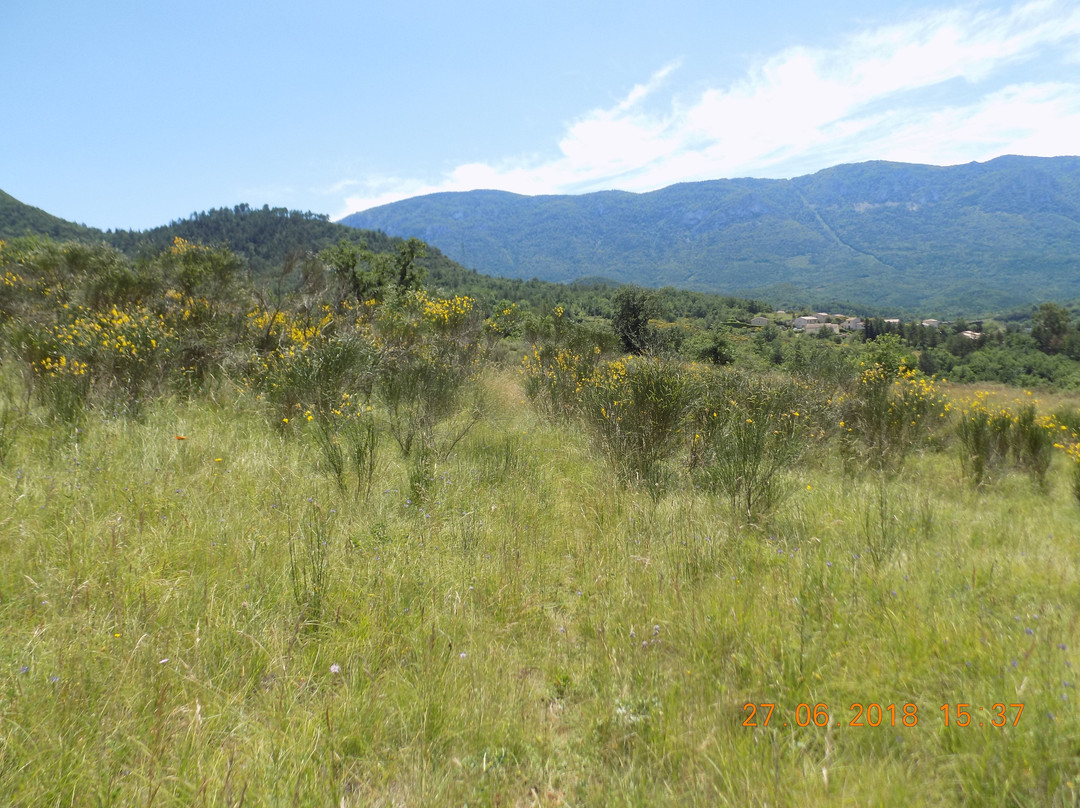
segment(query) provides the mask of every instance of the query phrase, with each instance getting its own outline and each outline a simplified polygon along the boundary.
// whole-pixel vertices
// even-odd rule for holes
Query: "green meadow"
[[[799,368],[700,364],[673,357],[615,355],[559,309],[528,337],[510,326],[510,308],[485,316],[470,298],[435,296],[410,280],[407,254],[369,296],[348,282],[258,301],[235,287],[223,252],[181,243],[144,265],[42,243],[3,247],[4,350],[0,381],[0,708],[0,792],[6,805],[590,806],[595,805],[1077,805],[1080,788],[1080,727],[1076,707],[1080,526],[1075,395],[950,387],[919,373],[896,340],[818,347]]]

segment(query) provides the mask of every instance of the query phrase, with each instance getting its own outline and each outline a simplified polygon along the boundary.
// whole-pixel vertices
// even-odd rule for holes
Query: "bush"
[[[558,349],[546,345],[540,347],[534,346],[531,352],[523,358],[521,370],[524,377],[525,392],[531,400],[550,415],[558,417],[568,417],[579,409],[585,384],[594,378],[600,361],[600,351],[598,347],[586,353],[579,353],[569,349]]]
[[[1007,411],[992,412],[984,406],[977,403],[961,413],[956,427],[960,445],[962,469],[976,485],[982,485],[993,471],[1007,460],[1008,453],[1008,436],[1011,419]]]
[[[348,311],[337,315],[327,305],[299,312],[273,311],[257,308],[247,315],[248,338],[256,347],[249,373],[249,382],[276,410],[275,420],[286,422],[301,413],[327,423],[334,414],[367,403],[371,396],[379,358],[373,338],[362,330]]]
[[[691,445],[691,462],[697,483],[707,490],[727,496],[733,509],[751,519],[767,513],[778,504],[786,493],[783,483],[783,474],[804,455],[812,431],[811,420],[800,406],[802,390],[791,382],[732,374],[718,378],[711,387],[703,410],[699,412]]]
[[[1013,420],[1012,437],[1013,454],[1019,467],[1029,473],[1041,487],[1045,487],[1047,473],[1051,462],[1058,426],[1052,416],[1039,416],[1034,403],[1028,403],[1021,407]]]
[[[473,383],[477,377],[482,352],[480,339],[482,324],[471,298],[434,299],[419,290],[399,293],[380,308],[375,323],[375,337],[380,355],[375,377],[375,392],[383,404],[390,430],[405,458],[413,457],[421,468],[432,458],[445,458],[483,415],[483,407]],[[454,418],[468,410],[464,419]]]
[[[878,362],[864,368],[845,403],[843,421],[849,434],[861,439],[865,457],[872,466],[883,469],[899,467],[912,448],[941,425],[951,406],[937,388],[935,380],[902,365],[895,369],[887,363]]]
[[[962,467],[977,486],[983,484],[994,470],[1006,464],[1010,459],[1015,466],[1031,475],[1041,487],[1045,487],[1054,448],[1065,448],[1063,435],[1070,435],[1067,426],[1059,423],[1054,416],[1039,416],[1036,405],[1032,402],[1023,403],[1015,412],[1005,407],[992,409],[986,405],[986,393],[981,393],[962,413],[957,425],[957,432],[960,442]]]
[[[365,499],[370,492],[378,459],[378,432],[369,408],[356,411],[335,409],[329,417],[322,417],[316,420],[314,435],[324,459],[334,477],[340,492],[347,495],[351,486],[353,496],[359,498],[362,493]]]
[[[592,375],[582,382],[580,410],[583,419],[592,431],[598,446],[612,464],[620,480],[625,483],[645,483],[656,489],[660,488],[663,462],[675,453],[695,384],[683,363],[654,358],[640,359],[629,358],[601,363]]]

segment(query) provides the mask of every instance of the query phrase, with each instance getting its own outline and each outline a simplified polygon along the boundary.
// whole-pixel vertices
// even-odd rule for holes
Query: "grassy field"
[[[337,486],[309,423],[280,424],[250,393],[223,384],[194,399],[158,397],[133,418],[91,414],[77,427],[48,421],[35,405],[24,410],[0,471],[0,697],[0,795],[6,805],[501,805],[1076,805],[1080,788],[1080,726],[1076,709],[1080,520],[1066,455],[1055,454],[1045,485],[1009,467],[978,488],[963,476],[957,447],[948,440],[916,450],[898,470],[875,470],[823,442],[781,474],[789,497],[753,523],[728,502],[682,482],[652,492],[616,482],[614,471],[580,422],[543,417],[526,397],[518,372],[491,369],[483,377],[488,413],[421,485],[383,432],[370,492]]]
[[[312,264],[293,292],[244,286],[234,254],[177,238],[166,251],[133,262],[108,247],[25,239],[0,244],[0,495],[0,717],[0,804],[16,806],[142,806],[1075,805],[1080,784],[1080,736],[1074,675],[1080,600],[1080,407],[1075,396],[949,387],[916,371],[918,357],[895,336],[839,343],[794,338],[779,354],[737,345],[731,366],[695,363],[668,353],[619,358],[611,325],[565,311],[521,313],[513,303],[484,313],[470,297],[442,298],[418,286],[408,249],[368,267]]]

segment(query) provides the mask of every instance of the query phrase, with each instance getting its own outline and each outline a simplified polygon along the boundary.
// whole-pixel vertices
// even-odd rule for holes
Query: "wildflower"
[[[341,669],[339,664],[333,663],[330,667],[330,672],[333,674],[339,674]]]

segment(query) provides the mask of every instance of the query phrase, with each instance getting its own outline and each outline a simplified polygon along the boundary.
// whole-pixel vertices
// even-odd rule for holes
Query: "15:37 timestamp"
[[[825,703],[801,703],[796,706],[793,715],[787,715],[782,706],[778,713],[776,703],[747,703],[742,707],[746,715],[742,726],[751,727],[766,727],[772,724],[825,727],[832,723],[842,723],[831,718],[829,706]],[[1023,703],[996,703],[988,707],[962,703],[941,704],[937,711],[942,714],[946,727],[990,726],[994,727],[1017,726],[1024,709]],[[919,723],[919,708],[915,703],[895,704],[852,703],[848,709],[851,714],[847,726],[855,728],[860,727],[900,726],[913,727]]]

